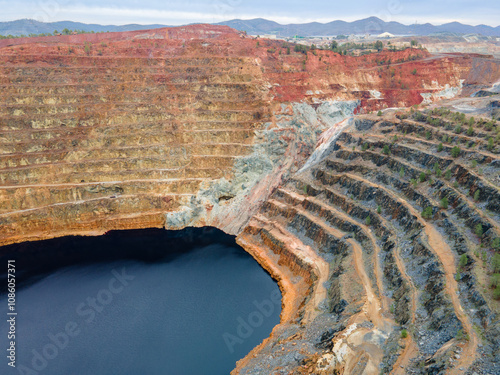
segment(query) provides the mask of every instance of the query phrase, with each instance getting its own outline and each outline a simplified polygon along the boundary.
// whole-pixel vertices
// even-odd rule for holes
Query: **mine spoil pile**
[[[490,264],[498,247],[500,203],[496,126],[478,122],[459,130],[451,114],[423,112],[356,116],[350,126],[347,119],[357,113],[393,107],[408,107],[458,95],[463,88],[472,93],[500,79],[496,61],[486,56],[458,55],[432,55],[423,50],[384,51],[354,58],[323,50],[295,51],[293,46],[276,40],[255,39],[224,26],[199,25],[133,32],[0,40],[0,245],[73,234],[96,235],[114,229],[165,227],[169,229],[211,225],[237,236],[237,240],[278,282],[283,293],[281,322],[267,339],[237,364],[234,374],[377,374],[500,373],[498,303],[491,297],[495,279]],[[310,163],[317,145],[330,145],[318,164]],[[342,133],[331,143],[325,135]]]

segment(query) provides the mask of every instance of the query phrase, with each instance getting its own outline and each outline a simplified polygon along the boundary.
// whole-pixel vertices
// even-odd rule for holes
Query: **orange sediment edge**
[[[295,301],[300,297],[301,297],[295,285],[291,280],[292,273],[285,271],[283,266],[279,266],[271,257],[268,253],[265,248],[261,248],[245,238],[246,234],[242,234],[236,238],[236,242],[246,250],[271,276],[278,284],[282,294],[282,310],[280,316],[281,323],[287,322],[291,321],[297,312],[297,303],[292,303]]]
[[[165,224],[164,211],[149,212],[117,215],[80,223],[72,228],[66,230],[58,228],[51,229],[49,226],[45,231],[40,231],[11,236],[4,238],[0,238],[0,246],[2,246],[29,241],[38,241],[67,236],[100,236],[111,230],[126,230],[156,228],[164,228]]]
[[[282,325],[289,323],[297,314],[300,306],[304,300],[308,291],[308,288],[301,287],[300,283],[294,283],[292,280],[293,274],[286,265],[279,266],[276,260],[272,259],[271,252],[264,247],[257,246],[244,232],[236,238],[236,242],[248,252],[271,276],[278,284],[282,294],[282,310],[280,316],[280,324],[274,327],[269,337],[263,340],[263,342],[257,346],[245,357],[237,362],[236,367],[231,373],[231,375],[237,375],[241,369],[248,365],[249,361],[257,355],[273,337],[277,329]]]

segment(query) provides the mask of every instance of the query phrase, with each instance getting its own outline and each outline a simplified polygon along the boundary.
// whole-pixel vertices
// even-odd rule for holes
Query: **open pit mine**
[[[278,283],[283,296],[280,323],[262,343],[236,364],[231,375],[312,374],[500,374],[500,188],[499,97],[491,89],[500,79],[500,62],[488,55],[432,54],[421,48],[378,52],[355,57],[318,49],[295,51],[293,46],[276,40],[256,39],[224,26],[195,25],[142,31],[0,40],[0,246],[72,235],[96,236],[116,229],[215,227],[231,235]]]

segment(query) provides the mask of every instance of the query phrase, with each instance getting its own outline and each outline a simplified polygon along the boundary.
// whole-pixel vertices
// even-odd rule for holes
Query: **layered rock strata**
[[[284,176],[300,167],[312,151],[321,132],[361,109],[412,105],[422,101],[422,93],[435,97],[454,94],[468,74],[475,59],[467,56],[432,57],[426,51],[409,49],[397,52],[384,52],[357,58],[319,50],[300,53],[279,41],[254,40],[227,27],[197,26],[144,31],[5,40],[0,41],[0,84],[3,94],[0,99],[0,186],[0,244],[72,233],[96,233],[119,228],[157,227],[180,228],[189,225],[213,225],[235,234],[239,233],[253,212]]]
[[[425,374],[494,373],[498,371],[500,328],[498,317],[500,303],[493,300],[486,276],[500,236],[498,166],[500,149],[488,147],[485,140],[494,129],[475,128],[474,134],[459,136],[441,124],[429,125],[429,118],[437,120],[440,116],[424,115],[396,118],[393,113],[385,116],[359,116],[334,142],[334,150],[320,162],[296,174],[274,192],[238,238],[243,247],[265,246],[275,253],[284,254],[292,248],[298,260],[292,260],[313,275],[315,281],[295,316],[274,332],[275,341],[261,351],[266,354],[241,363],[240,374],[266,373],[266,366],[273,365],[282,373],[346,374],[397,373]],[[472,141],[477,145],[474,150],[461,151],[460,155],[450,156],[453,144],[467,144]],[[309,263],[317,265],[327,262],[326,269],[311,267]],[[312,262],[311,250],[322,260]],[[444,145],[440,140],[449,135]]]

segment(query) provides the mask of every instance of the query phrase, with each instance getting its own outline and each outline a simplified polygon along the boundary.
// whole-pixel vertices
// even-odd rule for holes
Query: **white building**
[[[384,32],[384,33],[377,35],[377,38],[393,38],[396,36],[388,32]]]

